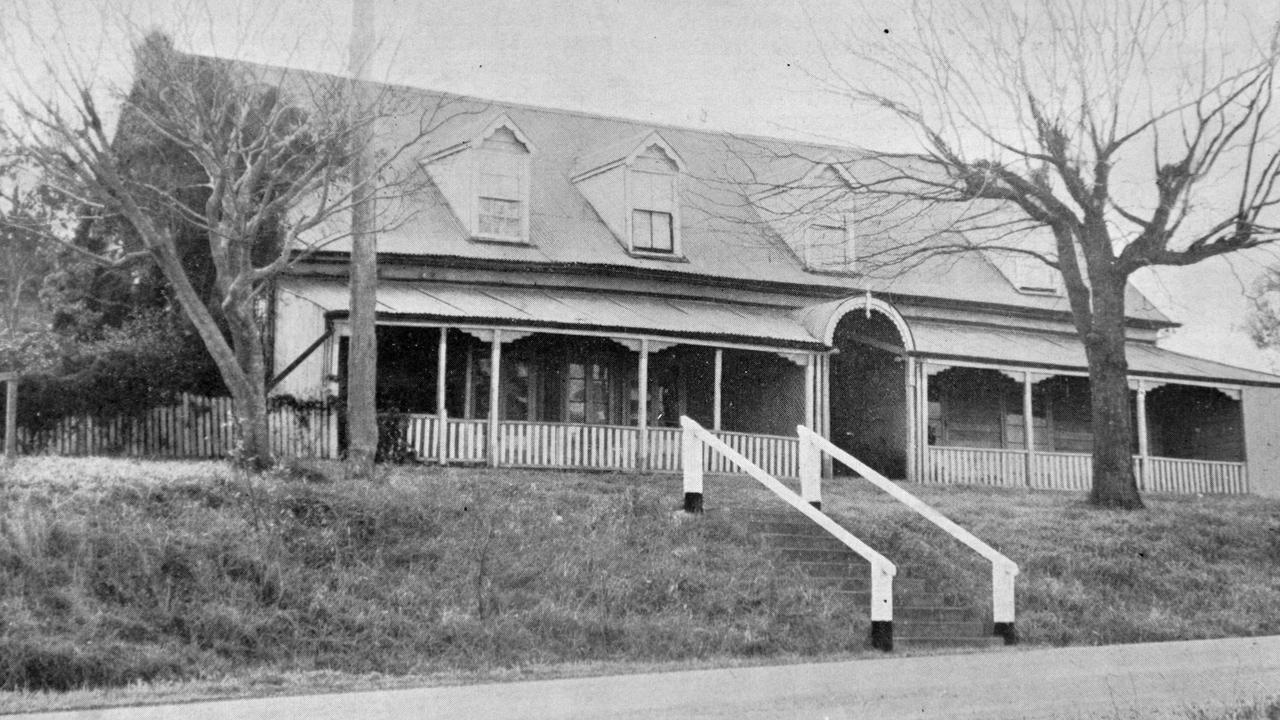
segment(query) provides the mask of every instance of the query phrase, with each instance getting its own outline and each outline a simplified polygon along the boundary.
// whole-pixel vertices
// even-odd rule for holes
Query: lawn
[[[11,691],[0,707],[21,707],[31,692],[196,681],[234,693],[256,683],[318,683],[329,687],[384,686],[398,676],[459,681],[563,673],[837,657],[866,651],[866,607],[851,607],[774,560],[745,529],[741,514],[718,509],[766,502],[746,479],[707,478],[707,515],[692,520],[679,514],[680,481],[670,476],[409,468],[385,468],[374,482],[345,481],[336,465],[309,472],[284,471],[250,481],[219,464],[36,458],[0,470],[0,687]],[[1147,512],[1093,511],[1078,494],[908,485],[910,489],[1018,562],[1018,628],[1024,643],[1043,645],[1110,643],[1280,633],[1280,502],[1253,498],[1149,496]],[[829,482],[824,506],[904,569],[944,577],[959,591],[987,603],[986,570],[959,546],[852,479]]]

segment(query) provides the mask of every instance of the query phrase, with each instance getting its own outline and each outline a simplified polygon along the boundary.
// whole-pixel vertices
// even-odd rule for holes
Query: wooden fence
[[[137,457],[190,458],[220,458],[232,455],[236,444],[236,426],[230,397],[212,398],[183,394],[175,404],[151,408],[138,415],[74,416],[62,418],[50,426],[39,428],[19,427],[19,444],[23,454],[94,455],[120,455]],[[270,448],[277,457],[331,458],[335,452],[336,411],[331,408],[298,408],[283,406],[269,410]]]

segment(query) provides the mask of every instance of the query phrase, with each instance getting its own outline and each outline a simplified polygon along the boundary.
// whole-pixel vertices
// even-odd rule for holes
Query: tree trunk
[[[174,249],[153,235],[150,245],[157,263],[174,291],[175,297],[204,343],[233,399],[241,443],[237,460],[253,470],[264,470],[272,464],[267,425],[264,357],[261,350],[261,342],[249,315],[251,335],[236,340],[237,333],[243,333],[244,318],[240,318],[240,331],[233,319],[234,312],[226,312],[235,346],[228,342],[209,309],[190,281]],[[255,342],[258,348],[256,364],[251,360],[253,353],[248,350]],[[248,367],[241,364],[241,357],[249,358]],[[144,224],[136,223],[137,228],[145,228]]]
[[[1092,288],[1093,305],[1092,324],[1085,338],[1085,347],[1089,365],[1093,439],[1091,502],[1096,506],[1123,509],[1139,509],[1143,507],[1134,473],[1131,446],[1133,434],[1125,348],[1124,309],[1124,278],[1117,282],[1095,283]]]
[[[244,467],[259,472],[269,468],[274,462],[270,445],[267,405],[265,351],[257,321],[253,311],[253,302],[251,298],[237,297],[223,308],[239,366],[248,381],[242,391],[232,391],[239,432],[238,462]]]

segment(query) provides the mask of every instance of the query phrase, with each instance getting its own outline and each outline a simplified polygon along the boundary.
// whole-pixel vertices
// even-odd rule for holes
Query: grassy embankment
[[[376,483],[317,482],[281,474],[248,483],[218,464],[32,459],[0,471],[0,688],[67,689],[163,680],[275,677],[296,673],[480,677],[511,676],[570,663],[736,662],[748,658],[820,658],[864,650],[867,610],[846,606],[787,567],[776,570],[733,514],[713,512],[693,522],[677,517],[677,478],[395,468]],[[1091,510],[1078,495],[912,486],[912,490],[1019,562],[1019,633],[1030,644],[1087,644],[1280,633],[1280,503],[1253,498],[1148,497],[1150,511],[1129,514]],[[829,487],[825,505],[890,557],[968,570],[975,599],[983,600],[985,571],[944,542],[942,551],[927,549],[938,536],[905,516],[886,499],[841,480]],[[708,480],[708,508],[730,495],[749,504],[742,480]]]

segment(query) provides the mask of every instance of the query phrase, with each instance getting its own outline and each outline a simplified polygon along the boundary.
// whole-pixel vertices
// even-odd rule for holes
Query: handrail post
[[[817,445],[806,436],[801,433],[798,444],[798,459],[801,493],[802,498],[816,509],[821,509],[821,452]]]
[[[797,429],[802,444],[806,441],[856,471],[864,478],[978,553],[992,563],[993,634],[1002,637],[1008,646],[1018,641],[1015,626],[1015,577],[1020,571],[1015,563],[911,494],[896,485],[845,451],[800,425]],[[879,605],[876,594],[875,571],[873,567],[873,629],[873,643],[877,633],[876,612]],[[879,632],[891,631],[891,627],[879,626]]]
[[[1009,562],[993,563],[992,568],[993,634],[1003,638],[1005,646],[1017,644],[1017,636],[1015,624],[1015,577],[1018,571],[1017,566]]]
[[[683,510],[687,513],[703,513],[703,482],[702,443],[697,437],[691,426],[682,421],[682,470],[684,495],[683,500]]]
[[[871,643],[873,648],[887,652],[893,650],[893,611],[892,588],[893,571],[877,563],[873,563],[871,577]]]

